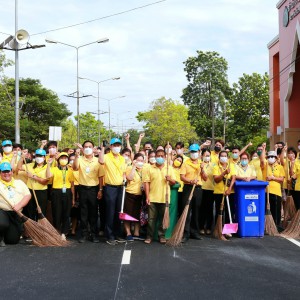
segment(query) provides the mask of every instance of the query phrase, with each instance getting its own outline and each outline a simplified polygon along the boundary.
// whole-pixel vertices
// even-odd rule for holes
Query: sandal
[[[159,241],[161,244],[166,244],[166,239],[164,238],[160,238]]]
[[[144,241],[144,243],[149,244],[151,244],[152,240],[148,238]]]

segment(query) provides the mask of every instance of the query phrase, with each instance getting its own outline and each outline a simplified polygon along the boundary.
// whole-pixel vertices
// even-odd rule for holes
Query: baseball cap
[[[2,145],[3,147],[7,145],[11,145],[12,147],[12,143],[11,140],[4,140],[2,143]]]
[[[42,149],[37,149],[35,152],[36,155],[46,156],[46,151]]]
[[[200,149],[199,145],[197,144],[193,144],[189,147],[189,151],[199,151]]]
[[[122,144],[119,138],[112,138],[110,141],[110,145],[116,144],[120,144],[121,145]]]
[[[10,163],[6,162],[4,162],[0,164],[0,171],[11,171],[12,169]]]
[[[69,157],[68,153],[64,152],[61,152],[58,157],[58,160],[61,156],[65,156]]]
[[[271,157],[272,156],[277,157],[277,155],[276,151],[269,151],[267,155],[267,157]]]

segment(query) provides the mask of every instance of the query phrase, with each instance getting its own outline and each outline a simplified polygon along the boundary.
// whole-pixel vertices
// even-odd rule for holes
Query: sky
[[[76,49],[66,45],[45,43],[45,39],[51,39],[77,47],[91,43],[78,49],[78,76],[96,81],[102,81],[119,76],[121,80],[110,80],[100,83],[100,111],[107,112],[110,103],[112,129],[118,132],[125,132],[128,127],[142,130],[142,124],[135,119],[138,112],[148,110],[151,106],[151,102],[161,97],[171,98],[179,101],[183,90],[187,85],[183,63],[189,56],[195,56],[197,50],[208,51],[216,51],[227,60],[229,66],[228,75],[230,83],[237,82],[243,73],[250,74],[254,72],[263,73],[268,71],[268,52],[267,45],[278,33],[278,11],[276,7],[278,0],[214,0],[210,1],[196,0],[169,0],[157,2],[159,0],[91,0],[87,1],[77,0],[24,0],[18,1],[18,28],[28,31],[31,45],[46,45],[46,47],[33,50],[19,51],[19,77],[39,79],[43,86],[54,91],[75,116],[77,112],[76,99],[64,96],[76,92]],[[0,26],[0,43],[5,40],[8,34],[15,35],[15,0],[0,0],[1,13]],[[80,95],[94,95],[80,100],[79,113],[98,112],[97,83],[80,79],[79,84]],[[14,67],[5,68],[5,76],[14,77]],[[108,113],[103,113],[100,119],[108,126]],[[6,57],[14,60],[14,52],[5,50]],[[92,42],[108,37],[109,42],[101,44]],[[57,29],[81,23],[86,23],[81,25],[58,30]]]

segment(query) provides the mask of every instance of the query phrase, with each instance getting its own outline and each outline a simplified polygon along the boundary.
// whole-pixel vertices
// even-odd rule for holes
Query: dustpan
[[[227,234],[236,233],[238,230],[238,223],[232,223],[232,219],[230,207],[229,202],[228,196],[226,196],[226,200],[228,209],[228,212],[229,216],[230,224],[224,224],[223,231],[222,229],[222,234]]]
[[[123,186],[122,197],[121,212],[119,212],[119,218],[120,220],[129,221],[137,222],[140,220],[138,220],[135,218],[134,218],[128,214],[123,212],[124,206],[125,192],[126,186],[126,182],[124,182]]]

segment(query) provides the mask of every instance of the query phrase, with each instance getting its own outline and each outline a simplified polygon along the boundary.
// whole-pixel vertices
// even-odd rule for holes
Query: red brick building
[[[297,142],[300,138],[300,48],[299,44],[300,38],[300,0],[282,0],[277,3],[279,22],[279,34],[268,44],[269,54],[269,71],[270,81],[269,85],[270,91],[270,129],[269,134],[271,147],[278,141],[286,141],[289,146],[297,147]]]

